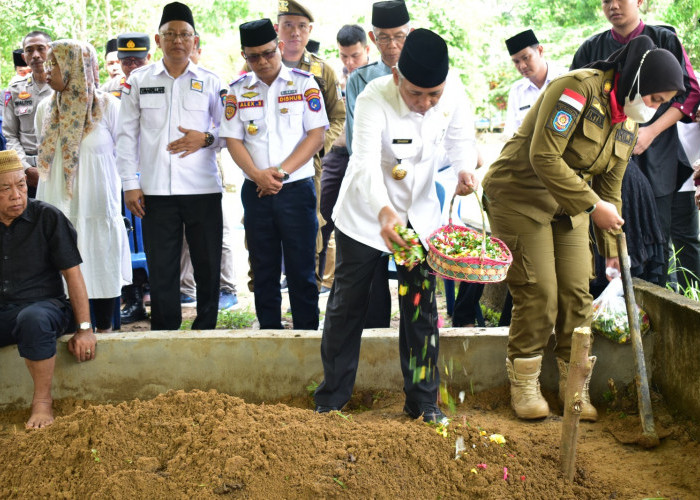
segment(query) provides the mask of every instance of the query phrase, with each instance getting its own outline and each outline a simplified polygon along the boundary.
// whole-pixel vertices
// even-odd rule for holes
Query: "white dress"
[[[47,180],[39,180],[36,198],[56,206],[67,216],[77,231],[78,246],[83,262],[80,267],[85,281],[89,298],[93,299],[118,297],[121,293],[121,287],[131,282],[131,267],[129,246],[121,209],[121,183],[116,166],[115,143],[116,126],[119,110],[119,101],[109,94],[101,122],[81,142],[78,166],[74,180],[72,199],[66,193],[61,154],[57,151]],[[38,107],[35,120],[39,130],[51,100],[46,98]]]

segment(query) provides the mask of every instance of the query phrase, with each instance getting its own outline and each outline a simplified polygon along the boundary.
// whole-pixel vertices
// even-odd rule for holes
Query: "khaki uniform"
[[[637,125],[629,120],[612,125],[609,98],[615,71],[590,70],[578,71],[553,80],[537,101],[514,136],[505,145],[498,160],[492,165],[483,182],[493,235],[503,240],[513,252],[513,261],[506,280],[513,297],[513,311],[508,350],[509,358],[532,357],[542,354],[553,329],[557,339],[556,354],[568,360],[573,328],[591,325],[591,298],[587,285],[591,274],[591,257],[588,233],[589,215],[584,211],[602,199],[612,203],[621,211],[620,191],[623,176],[636,139]],[[597,244],[601,255],[612,257],[617,255],[614,235],[595,228]]]
[[[6,104],[3,113],[2,131],[7,141],[7,148],[16,150],[25,169],[36,166],[36,157],[38,149],[38,135],[35,130],[34,119],[37,107],[42,100],[50,95],[52,91],[48,84],[39,85],[34,80],[32,75],[11,83],[7,91],[11,93]]]

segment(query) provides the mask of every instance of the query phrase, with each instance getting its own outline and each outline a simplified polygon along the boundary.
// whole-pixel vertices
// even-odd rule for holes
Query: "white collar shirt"
[[[314,78],[310,73],[297,69],[291,69],[282,65],[279,74],[269,87],[251,71],[231,84],[225,104],[225,110],[220,132],[220,136],[234,138],[242,141],[257,168],[263,170],[273,166],[279,166],[296,148],[306,136],[308,131],[318,128],[328,129],[329,124],[322,96]],[[303,166],[291,173],[287,183],[314,176],[313,156]]]
[[[567,72],[566,69],[547,63],[548,68],[546,77],[542,88],[539,88],[527,78],[523,78],[515,82],[509,91],[504,132],[505,137],[510,137],[515,133],[522,123],[526,115],[538,98],[541,93],[553,79]]]
[[[184,195],[218,193],[223,191],[216,161],[216,146],[202,148],[183,158],[166,150],[168,144],[184,136],[178,127],[210,132],[218,143],[218,129],[223,111],[222,96],[226,89],[215,74],[190,62],[183,74],[176,78],[170,76],[162,61],[134,70],[122,90],[121,107],[117,130],[117,162],[124,190],[142,189],[145,195]]]
[[[366,245],[384,251],[388,250],[380,234],[381,228],[378,218],[380,210],[386,206],[393,207],[405,225],[410,222],[425,245],[430,234],[439,227],[441,212],[435,185],[435,164],[437,157],[446,152],[454,172],[474,171],[477,157],[473,117],[461,82],[449,75],[442,96],[436,105],[423,115],[410,111],[400,94],[391,74],[371,81],[359,97],[355,108],[354,147],[333,214],[336,227],[350,237]],[[402,180],[395,180],[391,171],[399,162],[406,175]]]

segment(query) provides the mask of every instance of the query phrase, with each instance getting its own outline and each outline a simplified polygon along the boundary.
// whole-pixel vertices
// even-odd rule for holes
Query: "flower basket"
[[[448,225],[443,226],[432,233],[428,239],[429,250],[427,258],[427,262],[436,273],[446,278],[459,281],[478,283],[491,283],[503,281],[512,262],[512,255],[506,244],[496,238],[487,236],[485,230],[485,218],[483,208],[476,192],[475,192],[481,213],[482,219],[482,232],[460,226],[453,226],[451,217],[454,200],[456,195],[452,198],[450,205],[450,217]],[[471,242],[467,256],[461,251],[456,256],[448,244],[453,241]],[[466,250],[464,246],[460,250]]]

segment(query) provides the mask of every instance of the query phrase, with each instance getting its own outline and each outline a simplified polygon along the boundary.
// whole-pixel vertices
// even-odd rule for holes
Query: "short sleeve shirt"
[[[279,164],[289,156],[306,136],[308,131],[322,127],[327,130],[329,123],[325,110],[323,98],[312,74],[298,69],[292,69],[282,66],[279,74],[269,87],[251,71],[232,83],[225,99],[224,114],[220,129],[220,137],[228,137],[242,140],[257,168],[262,170]],[[287,182],[293,182],[314,176],[313,157],[305,165],[293,172]]]
[[[0,223],[0,305],[24,303],[50,299],[65,299],[65,294],[60,271],[79,265],[82,261],[77,245],[77,234],[69,220],[56,208],[46,203],[30,199],[24,212],[8,226]]]

